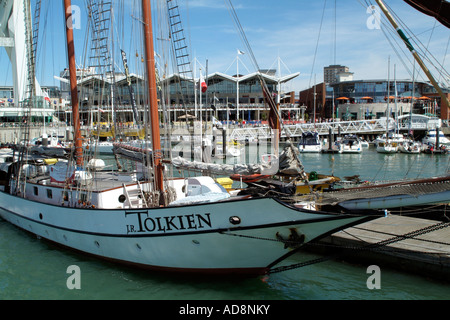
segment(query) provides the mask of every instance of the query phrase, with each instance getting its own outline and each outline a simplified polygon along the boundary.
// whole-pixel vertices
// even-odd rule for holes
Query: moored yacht
[[[361,153],[362,151],[362,144],[360,139],[355,135],[346,135],[342,141],[341,142],[341,143],[343,147],[343,153]]]
[[[303,132],[299,142],[298,145],[298,149],[300,153],[320,153],[322,150],[322,144],[319,138],[319,136],[317,132],[307,131],[308,132]]]
[[[379,139],[376,145],[376,151],[380,153],[390,154],[399,152],[398,151],[398,142],[392,141],[388,139],[389,140],[385,140]]]
[[[426,135],[422,140],[423,145],[436,145],[438,141],[439,147],[446,146],[446,147],[450,147],[450,140],[445,136],[441,130],[429,130]]]

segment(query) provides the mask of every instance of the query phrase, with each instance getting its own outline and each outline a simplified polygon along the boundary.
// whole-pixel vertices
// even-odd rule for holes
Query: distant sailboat
[[[382,153],[388,154],[397,153],[398,151],[398,144],[396,141],[392,141],[389,137],[389,132],[390,110],[390,103],[389,103],[391,99],[390,94],[390,57],[388,60],[388,73],[387,96],[387,100],[386,113],[385,111],[386,117],[386,132],[384,140],[383,138],[382,138],[377,141],[376,150],[377,152]]]

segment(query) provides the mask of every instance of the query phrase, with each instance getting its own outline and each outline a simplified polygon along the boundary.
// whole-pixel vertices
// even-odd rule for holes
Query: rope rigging
[[[439,81],[444,81],[444,84],[449,85],[449,72],[444,68],[445,56],[441,64],[428,49],[410,29],[395,12],[392,8],[385,4],[385,5],[397,21],[407,37],[413,44],[418,55],[429,64],[429,66],[433,67],[439,75]],[[380,22],[382,26],[381,30],[399,59],[402,63],[408,73],[412,76],[412,73],[408,65],[413,65],[414,58],[412,61],[410,52],[405,50],[405,46],[402,40],[398,37],[397,30],[395,30],[384,15],[381,15],[381,19]],[[376,5],[370,0],[358,0],[359,3],[365,8]],[[437,27],[435,23],[435,26],[429,30],[424,31],[427,32],[431,31],[430,37],[428,42],[430,42],[435,28],[441,27],[439,24]],[[428,78],[421,73],[419,74],[423,81],[427,82]],[[404,62],[408,60],[408,64]]]

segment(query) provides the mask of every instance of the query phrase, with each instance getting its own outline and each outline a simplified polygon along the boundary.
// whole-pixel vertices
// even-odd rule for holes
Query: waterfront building
[[[199,90],[199,78],[194,81],[175,74],[159,79],[159,89],[160,112],[165,106],[170,122],[186,118],[186,113],[190,119],[200,119],[209,120],[213,117],[222,121],[242,121],[267,120],[268,110],[264,103],[264,97],[258,77],[263,77],[270,91],[274,95],[278,94],[278,88],[299,75],[299,72],[277,78],[275,70],[262,70],[257,72],[245,75],[229,75],[217,72],[208,75],[205,80],[208,89],[204,93]],[[117,121],[124,122],[132,122],[134,118],[129,84],[132,88],[140,119],[143,119],[144,115],[141,106],[146,100],[145,82],[142,76],[134,74],[129,75],[129,82],[124,74],[117,74],[107,77],[91,74],[80,79],[78,83],[81,119],[84,123],[93,122],[113,122],[113,113]],[[281,91],[280,102],[280,110],[286,119],[297,119],[300,113],[299,108],[295,101],[295,92],[287,92]],[[114,94],[110,91],[114,89]]]
[[[41,90],[47,95],[43,96],[37,96],[34,98],[33,107],[31,108],[30,121],[33,122],[44,122],[52,122],[57,119],[58,113],[63,112],[66,106],[65,102],[61,98],[60,89],[56,86],[42,86]],[[14,94],[14,90],[12,86],[0,86],[0,123],[17,122],[21,122],[24,115],[24,109],[21,103],[16,104],[16,99]]]
[[[333,119],[350,120],[378,119],[386,116],[386,111],[388,99],[388,80],[384,79],[375,79],[371,80],[355,80],[335,82],[330,84],[321,83],[299,93],[299,103],[305,106],[308,117],[312,122],[315,113],[317,121]],[[394,81],[390,80],[389,97],[389,111],[390,117],[405,115],[410,113],[411,106],[413,114],[422,114],[439,117],[440,113],[440,98],[436,91],[430,83],[421,81],[414,81],[414,89],[412,80],[396,80],[397,92],[397,96],[395,99],[395,85]],[[314,92],[317,94],[314,101]]]

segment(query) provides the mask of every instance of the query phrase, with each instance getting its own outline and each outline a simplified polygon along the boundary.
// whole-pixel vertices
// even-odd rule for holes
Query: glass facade
[[[6,99],[13,99],[14,97],[13,91],[12,87],[0,87],[0,100],[1,98]]]
[[[366,81],[350,81],[338,83],[331,85],[334,89],[334,94],[336,98],[345,96],[353,100],[358,100],[367,96],[373,98],[372,102],[377,103],[385,102],[388,95],[388,81],[384,80],[370,80]],[[417,82],[414,85],[414,91],[412,81],[396,81],[397,95],[400,97],[412,96],[413,92],[416,97],[420,97],[423,93],[430,92],[434,92],[434,90],[429,83]],[[394,81],[390,81],[389,96],[395,96],[395,85]]]

